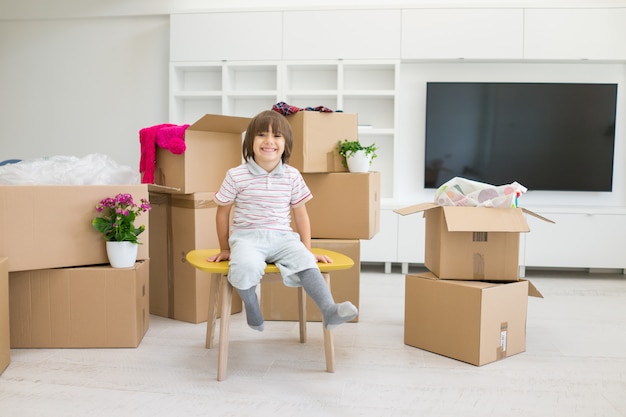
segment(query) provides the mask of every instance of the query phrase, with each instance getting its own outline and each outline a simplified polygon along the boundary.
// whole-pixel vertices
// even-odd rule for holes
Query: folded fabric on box
[[[186,147],[184,140],[185,131],[189,125],[187,124],[182,125],[168,124],[160,124],[144,128],[139,131],[141,151],[141,155],[139,171],[142,173],[142,183],[154,183],[154,174],[156,159],[156,146],[168,150],[174,154],[184,154]]]

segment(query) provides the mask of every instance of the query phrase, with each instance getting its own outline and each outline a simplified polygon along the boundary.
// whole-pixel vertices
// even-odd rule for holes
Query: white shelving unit
[[[318,62],[295,61],[283,62],[171,62],[171,92],[170,121],[177,124],[192,123],[207,113],[212,113],[248,117],[253,116],[263,109],[269,109],[280,100],[301,108],[325,106],[331,109],[358,114],[360,139],[366,146],[376,142],[379,150],[371,169],[381,172],[382,183],[381,188],[382,198],[394,198],[394,178],[393,165],[397,119],[397,89],[399,73],[399,61],[353,61],[333,60]]]
[[[183,62],[170,64],[170,87],[171,91],[170,114],[171,123],[191,123],[208,113],[242,116],[250,116],[264,108],[271,108],[278,98],[279,68],[278,64],[264,63],[235,63],[231,64],[224,62]]]

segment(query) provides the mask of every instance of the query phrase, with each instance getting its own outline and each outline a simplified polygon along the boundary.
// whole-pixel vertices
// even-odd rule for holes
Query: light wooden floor
[[[403,344],[404,277],[398,270],[385,275],[380,267],[367,266],[362,274],[360,322],[343,325],[334,331],[338,371],[333,374],[325,373],[321,323],[309,323],[309,343],[299,344],[297,323],[267,322],[265,332],[259,333],[247,328],[243,314],[234,315],[231,324],[231,349],[228,379],[220,383],[215,380],[217,351],[204,349],[205,324],[196,325],[152,316],[149,330],[138,349],[12,350],[12,363],[0,378],[0,415],[8,417],[71,417],[246,416],[265,417],[296,416],[309,417],[332,416],[412,417],[419,416],[511,416],[626,417],[626,277],[622,275],[527,271],[527,275],[544,294],[545,299],[530,298],[527,331],[527,351],[488,365],[477,367],[408,346]]]

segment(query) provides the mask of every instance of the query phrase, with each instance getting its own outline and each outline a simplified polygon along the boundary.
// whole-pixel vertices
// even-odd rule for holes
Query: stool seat
[[[187,261],[193,266],[205,272],[219,274],[228,274],[229,268],[229,261],[211,262],[207,261],[207,258],[220,252],[220,249],[200,249],[190,251],[186,256]],[[325,255],[330,257],[334,261],[330,263],[317,263],[322,273],[340,270],[349,269],[354,265],[354,261],[349,257],[341,253],[329,250],[318,248],[312,248],[311,251],[317,255]],[[280,272],[277,266],[273,264],[268,264],[265,269],[265,273],[278,273]]]
[[[207,322],[206,348],[213,348],[218,305],[221,301],[217,380],[221,381],[226,378],[229,338],[229,327],[232,303],[232,294],[233,288],[227,278],[229,270],[229,261],[213,262],[207,261],[208,257],[219,253],[220,249],[200,249],[187,252],[186,259],[191,265],[200,270],[211,274],[209,306],[209,314]],[[325,255],[331,258],[333,262],[327,263],[317,263],[326,282],[330,286],[330,272],[340,270],[348,269],[354,266],[354,261],[349,257],[339,252],[313,247],[312,252],[317,255]],[[306,342],[306,295],[302,287],[298,287],[298,301],[300,336],[300,343]],[[331,332],[323,327],[326,362],[326,370],[333,373],[335,365],[333,340]],[[277,266],[273,264],[267,264],[265,271],[268,275],[263,279],[282,279]]]

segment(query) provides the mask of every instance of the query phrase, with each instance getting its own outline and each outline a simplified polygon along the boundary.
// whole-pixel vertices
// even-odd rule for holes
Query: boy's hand
[[[223,250],[218,253],[219,254],[213,255],[207,258],[207,261],[212,262],[216,262],[225,261],[230,259],[230,250]]]
[[[315,257],[317,262],[327,263],[331,263],[334,261],[329,256],[325,255],[321,255],[315,254]]]

